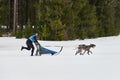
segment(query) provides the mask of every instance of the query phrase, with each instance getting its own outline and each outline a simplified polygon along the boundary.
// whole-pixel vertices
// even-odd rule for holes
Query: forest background
[[[64,40],[83,39],[90,38],[103,37],[110,36],[119,35],[120,31],[120,0],[0,0],[0,36],[6,36],[4,35],[10,36],[14,36],[18,38],[23,38],[23,37],[27,38],[34,32],[39,32],[41,41],[42,40]]]

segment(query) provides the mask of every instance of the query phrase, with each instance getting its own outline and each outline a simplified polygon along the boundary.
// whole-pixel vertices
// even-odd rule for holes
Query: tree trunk
[[[17,30],[18,20],[18,0],[14,0],[14,13],[13,26],[13,33],[15,34]]]

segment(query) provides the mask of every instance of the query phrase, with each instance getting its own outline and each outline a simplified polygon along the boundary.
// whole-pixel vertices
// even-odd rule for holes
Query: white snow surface
[[[26,46],[26,39],[17,39],[13,37],[1,37],[0,40],[0,80],[120,80],[120,36],[113,36],[111,37],[104,37],[93,39],[78,40],[62,41],[45,41],[39,40],[39,43],[43,46],[49,49],[56,50],[54,51],[59,51],[60,47],[55,47],[58,46],[62,46],[64,47],[61,53],[58,55],[51,56],[51,55],[34,56],[30,56],[31,52],[26,50],[20,51],[21,46]],[[92,44],[90,43],[96,44],[96,47],[90,50],[94,53],[90,55],[84,54],[86,55],[77,55],[75,56],[76,47],[80,44]]]

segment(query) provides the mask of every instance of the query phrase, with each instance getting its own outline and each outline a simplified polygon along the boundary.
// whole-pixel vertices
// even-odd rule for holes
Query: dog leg
[[[75,55],[79,54],[78,53],[78,51],[76,51]]]
[[[86,51],[85,49],[82,55],[84,55]]]
[[[92,51],[88,51],[91,53],[92,55]]]
[[[89,52],[91,51],[88,50],[87,54],[90,55]]]
[[[82,47],[79,51],[80,53],[81,56],[82,54],[82,49],[83,51]]]
[[[80,55],[84,55],[81,53],[80,51]]]

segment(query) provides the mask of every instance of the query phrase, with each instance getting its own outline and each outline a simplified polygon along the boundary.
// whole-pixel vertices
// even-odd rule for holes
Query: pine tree
[[[77,28],[76,33],[78,34],[78,38],[82,39],[87,38],[97,37],[98,36],[97,25],[96,9],[95,5],[91,5],[87,0],[85,3],[85,5],[81,10],[78,15],[79,15],[79,21],[78,19],[79,23],[76,27],[77,27],[76,30]]]
[[[8,0],[0,0],[0,25],[3,25],[8,26],[9,21],[8,16],[9,15],[8,12],[9,14],[8,6],[9,8],[8,4]]]
[[[120,32],[120,0],[115,0],[115,2],[111,4],[114,6],[115,12],[115,27],[116,31],[115,35],[118,35]]]
[[[99,24],[98,23],[99,31],[99,35],[102,36],[110,36],[114,35],[115,30],[114,19],[114,9],[112,5],[109,5],[110,1],[111,0],[97,0],[96,5],[97,9],[96,13],[97,11],[97,15]]]

